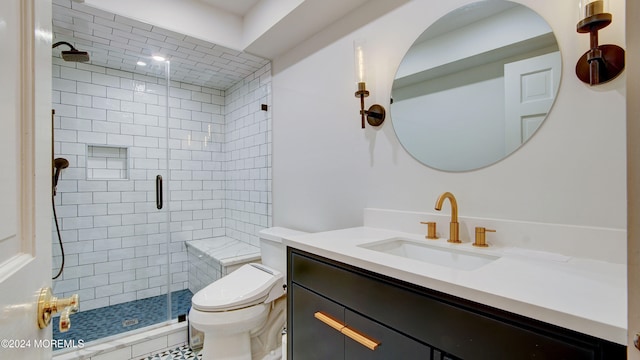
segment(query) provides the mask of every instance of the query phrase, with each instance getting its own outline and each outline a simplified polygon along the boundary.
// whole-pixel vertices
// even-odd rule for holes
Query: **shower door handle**
[[[157,209],[162,209],[163,205],[163,201],[162,176],[157,174],[156,179],[156,203]]]

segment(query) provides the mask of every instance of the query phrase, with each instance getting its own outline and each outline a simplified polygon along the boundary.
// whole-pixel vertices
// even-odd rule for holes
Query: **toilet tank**
[[[281,227],[273,227],[264,229],[259,232],[260,239],[261,263],[279,271],[286,277],[286,247],[282,243],[282,238],[290,236],[303,235],[308,233]]]

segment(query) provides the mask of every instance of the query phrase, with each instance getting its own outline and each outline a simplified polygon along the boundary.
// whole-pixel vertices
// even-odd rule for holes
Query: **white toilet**
[[[198,291],[192,298],[192,305],[189,315],[190,325],[204,333],[202,360],[224,359],[229,360],[275,360],[281,358],[281,333],[285,323],[286,303],[284,286],[286,282],[286,247],[282,245],[282,237],[305,233],[289,229],[275,227],[262,230],[260,234],[260,243],[262,264],[247,264]]]

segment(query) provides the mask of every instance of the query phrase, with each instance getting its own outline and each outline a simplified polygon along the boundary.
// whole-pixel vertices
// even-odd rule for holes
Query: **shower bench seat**
[[[194,294],[204,287],[210,284],[216,280],[228,274],[245,264],[253,262],[259,262],[261,258],[260,253],[260,248],[244,242],[224,236],[211,238],[186,241],[186,245],[189,265],[189,290]]]

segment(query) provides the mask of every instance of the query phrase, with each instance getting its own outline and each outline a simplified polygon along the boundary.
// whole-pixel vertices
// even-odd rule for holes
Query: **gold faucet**
[[[445,199],[449,199],[451,206],[450,236],[447,241],[453,243],[461,243],[459,238],[459,234],[458,211],[457,202],[453,194],[449,192],[445,192],[439,196],[436,202],[435,210],[440,211],[442,207],[443,203]]]

